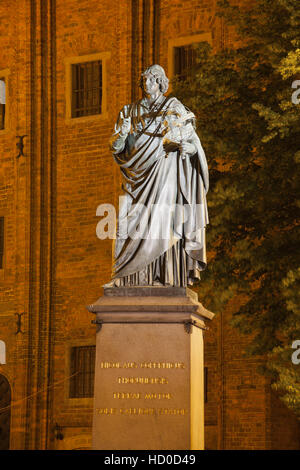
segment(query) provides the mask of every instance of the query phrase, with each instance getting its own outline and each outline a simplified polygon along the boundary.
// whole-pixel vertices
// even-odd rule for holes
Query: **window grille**
[[[70,370],[71,374],[70,383],[70,398],[84,398],[93,397],[94,391],[94,381],[95,359],[95,346],[82,346],[78,347],[71,347],[71,366]]]
[[[102,110],[102,61],[98,60],[99,61],[93,61],[82,63],[72,64],[72,118],[92,115],[101,114]]]
[[[190,69],[195,65],[196,61],[196,51],[191,43],[190,45],[186,45],[174,48],[174,75],[176,75],[182,80],[186,80],[188,77]]]

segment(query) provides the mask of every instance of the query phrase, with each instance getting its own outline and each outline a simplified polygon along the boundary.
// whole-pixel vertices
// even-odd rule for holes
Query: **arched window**
[[[11,396],[11,389],[8,380],[4,376],[0,374],[0,450],[9,450],[10,440],[10,418],[11,412],[10,414]]]
[[[6,346],[4,341],[0,340],[0,364],[6,364]]]

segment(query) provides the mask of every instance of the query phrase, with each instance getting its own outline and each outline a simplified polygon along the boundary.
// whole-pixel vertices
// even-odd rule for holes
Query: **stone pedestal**
[[[154,287],[133,287],[129,288],[106,288],[103,295],[95,304],[88,307],[89,311],[95,313],[97,326],[94,411],[93,424],[93,449],[118,450],[171,450],[190,449],[195,450],[204,448],[204,433],[203,334],[206,320],[211,320],[214,315],[203,307],[197,300],[197,295],[188,289],[182,288]]]

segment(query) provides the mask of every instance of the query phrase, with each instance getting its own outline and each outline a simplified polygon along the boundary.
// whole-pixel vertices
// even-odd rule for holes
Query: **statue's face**
[[[143,75],[142,79],[143,89],[146,94],[150,94],[152,95],[160,91],[160,87],[156,77],[149,73],[150,74]]]

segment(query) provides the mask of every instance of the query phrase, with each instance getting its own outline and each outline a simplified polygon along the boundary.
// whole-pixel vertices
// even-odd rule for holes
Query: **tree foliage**
[[[291,362],[292,342],[300,337],[299,289],[300,285],[299,254],[299,209],[300,203],[298,174],[300,159],[300,104],[292,103],[293,82],[300,79],[300,13],[298,0],[253,0],[249,9],[233,6],[226,0],[218,2],[218,15],[235,30],[239,40],[234,47],[215,52],[206,42],[197,46],[197,62],[186,81],[174,80],[174,93],[196,113],[199,134],[209,162],[211,187],[208,196],[210,221],[207,244],[210,256],[208,269],[202,276],[200,295],[207,305],[216,312],[221,310],[230,299],[237,295],[244,300],[233,318],[233,325],[252,337],[247,353],[263,355],[267,358],[267,369],[273,373],[273,386],[283,393],[282,399],[300,415],[300,367]]]

